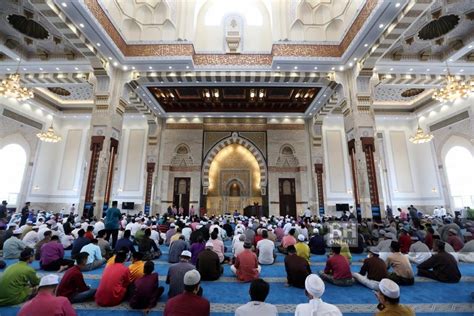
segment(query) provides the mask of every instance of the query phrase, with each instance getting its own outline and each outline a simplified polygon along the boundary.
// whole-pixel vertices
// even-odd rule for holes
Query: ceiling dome
[[[432,21],[426,25],[419,31],[418,35],[420,39],[425,40],[431,40],[437,38],[446,34],[452,30],[458,25],[460,17],[456,15],[446,15]]]
[[[425,91],[425,89],[415,88],[411,88],[413,89],[409,89],[402,92],[401,95],[402,97],[407,98],[413,97],[420,94]]]
[[[49,32],[45,28],[35,21],[24,16],[15,14],[12,14],[7,17],[9,24],[13,26],[19,32],[32,38],[37,39],[43,40],[49,37]]]
[[[59,87],[48,87],[47,89],[53,93],[62,96],[70,96],[71,94],[71,92],[63,88]]]

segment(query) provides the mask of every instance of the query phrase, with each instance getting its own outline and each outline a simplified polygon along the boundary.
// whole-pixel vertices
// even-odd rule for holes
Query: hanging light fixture
[[[24,101],[34,97],[32,90],[21,86],[20,79],[19,68],[21,63],[21,59],[18,59],[18,63],[17,68],[15,73],[11,74],[5,79],[1,81],[0,88],[0,96],[9,97],[15,98],[18,101]]]
[[[41,141],[51,143],[56,143],[62,140],[62,137],[56,134],[54,130],[52,123],[51,125],[46,132],[41,132],[36,135]]]
[[[429,142],[432,140],[434,136],[431,134],[425,134],[422,128],[418,125],[418,127],[415,135],[410,137],[409,140],[411,142],[414,144],[421,144]]]
[[[459,98],[466,98],[471,91],[469,83],[456,78],[455,76],[451,75],[447,63],[446,65],[448,72],[446,83],[444,87],[437,89],[434,93],[432,97],[436,100],[440,102],[447,102],[454,101]]]

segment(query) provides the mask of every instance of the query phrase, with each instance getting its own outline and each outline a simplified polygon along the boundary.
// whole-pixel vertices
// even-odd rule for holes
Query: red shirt
[[[450,235],[452,236],[448,236],[447,241],[453,248],[456,252],[460,251],[463,247],[464,246],[464,242],[459,238],[461,237],[454,235]]]
[[[97,305],[102,306],[115,306],[121,303],[125,296],[127,288],[130,283],[129,279],[130,275],[129,269],[121,263],[115,263],[106,267],[103,273],[99,286],[95,295],[95,301]]]
[[[67,297],[70,301],[73,296],[77,294],[88,290],[89,288],[84,281],[83,275],[78,266],[73,266],[66,271],[59,284],[57,290],[57,296],[62,296]]]
[[[410,236],[406,234],[402,234],[399,238],[400,250],[402,253],[406,254],[410,251],[409,250],[411,243],[411,238]]]
[[[237,270],[237,278],[241,281],[247,282],[259,278],[258,265],[258,261],[256,255],[251,251],[246,249],[239,254],[236,259],[235,263],[235,267]]]
[[[332,274],[334,279],[348,279],[352,278],[349,261],[343,256],[339,254],[334,254],[327,260],[326,265],[324,272],[324,273],[328,274]]]
[[[431,250],[433,247],[433,235],[431,233],[427,233],[426,237],[425,238],[425,243],[428,247]]]
[[[259,241],[263,239],[264,238],[260,235],[256,235],[254,241],[254,245],[256,246],[258,242]]]
[[[68,299],[64,297],[58,297],[54,296],[49,293],[41,291],[31,300],[25,303],[19,311],[18,316],[29,316],[33,315],[38,316],[76,316],[76,313]]]
[[[168,300],[165,306],[164,312],[164,316],[206,316],[210,315],[210,305],[209,301],[197,295],[188,292],[184,292]]]
[[[94,236],[92,232],[90,231],[86,232],[84,235],[84,237],[87,238],[92,241],[94,238]]]

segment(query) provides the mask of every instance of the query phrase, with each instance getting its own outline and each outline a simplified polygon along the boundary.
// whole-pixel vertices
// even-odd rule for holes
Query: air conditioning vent
[[[456,123],[469,118],[469,114],[468,111],[465,111],[460,113],[442,121],[437,123],[430,126],[430,132],[432,132]]]
[[[7,117],[14,120],[18,122],[29,126],[37,129],[42,130],[43,126],[43,124],[26,117],[17,113],[12,111],[5,108],[3,111],[3,116]]]

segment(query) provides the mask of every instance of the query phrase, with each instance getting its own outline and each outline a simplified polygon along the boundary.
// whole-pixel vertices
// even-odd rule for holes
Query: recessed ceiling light
[[[469,45],[468,48],[471,49],[473,48],[473,45]]]
[[[409,71],[413,71],[413,68],[410,68]]]
[[[83,23],[81,23],[78,25],[82,28],[84,28],[85,27]]]
[[[464,69],[461,69],[460,72],[464,72]]]
[[[401,5],[398,1],[395,5],[396,8],[400,7],[400,5]]]
[[[384,26],[384,24],[380,24],[379,27],[379,28],[383,28]]]
[[[59,71],[61,69],[58,67],[54,68]]]
[[[76,70],[78,70],[78,67],[73,68]]]
[[[43,71],[43,68],[41,67],[38,69],[41,71]]]
[[[390,71],[393,71],[394,69],[395,68],[390,68]]]
[[[316,66],[315,65],[314,70],[317,70],[319,68]]]
[[[10,71],[10,68],[6,68],[7,71]]]
[[[112,57],[109,56],[108,59],[111,60],[112,60]]]
[[[167,68],[171,69],[174,67],[170,66]]]
[[[278,69],[280,69],[280,66],[275,67]]]
[[[99,47],[102,45],[99,43],[95,44]]]
[[[20,61],[20,58],[18,57],[17,56],[16,61]]]
[[[133,69],[131,70],[135,70],[136,69],[135,66],[130,67]]]
[[[116,62],[113,63],[114,66],[118,66],[118,63]]]
[[[335,70],[335,67],[332,67],[331,70]]]
[[[186,66],[186,69],[189,69],[189,66]]]
[[[323,97],[326,97],[326,94],[324,94]]]
[[[151,66],[148,67],[149,71],[150,70],[154,68]]]
[[[429,68],[425,70],[428,72],[431,70]]]
[[[294,66],[294,69],[297,70],[298,68],[298,66]]]
[[[24,71],[28,70],[26,69],[28,68],[23,68]]]
[[[356,57],[352,59],[355,61],[357,61],[357,57]]]
[[[64,2],[63,2],[60,4],[64,7],[67,7],[67,4]]]
[[[128,67],[124,65],[123,68],[124,71],[128,70]]]
[[[353,63],[351,61],[349,64],[349,67],[352,67],[353,65]]]
[[[446,72],[447,71],[446,67],[444,70],[443,68],[443,72]]]
[[[344,66],[340,66],[339,69],[341,71],[345,70],[344,69]]]
[[[368,47],[368,46],[367,42],[365,45],[364,43],[364,47]]]

